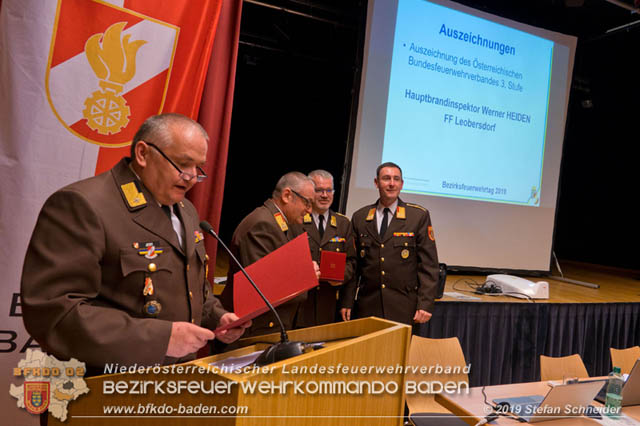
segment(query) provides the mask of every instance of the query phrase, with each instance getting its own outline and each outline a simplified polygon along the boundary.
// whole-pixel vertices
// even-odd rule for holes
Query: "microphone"
[[[255,364],[259,366],[263,366],[302,354],[305,346],[304,342],[290,342],[285,328],[278,313],[240,263],[230,250],[213,229],[211,225],[206,221],[200,221],[200,228],[207,233],[213,236],[229,255],[245,276],[276,318],[280,328],[281,335],[280,342],[272,345],[268,348],[256,359]]]

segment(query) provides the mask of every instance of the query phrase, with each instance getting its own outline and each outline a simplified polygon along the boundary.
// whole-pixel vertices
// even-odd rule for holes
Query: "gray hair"
[[[309,178],[319,177],[322,178],[331,180],[333,186],[334,179],[332,175],[332,174],[325,170],[319,169],[313,171],[308,174]]]
[[[135,147],[140,140],[142,140],[153,143],[162,148],[168,146],[171,142],[171,127],[180,124],[193,126],[200,131],[206,140],[209,140],[208,134],[200,124],[188,117],[177,113],[164,113],[147,118],[137,131],[133,139],[131,146],[130,154],[132,158],[135,156]]]
[[[281,177],[278,181],[272,195],[273,198],[276,198],[280,196],[285,188],[289,188],[295,191],[300,192],[305,183],[310,182],[315,189],[315,184],[313,180],[309,177],[297,171],[293,171],[286,174]]]

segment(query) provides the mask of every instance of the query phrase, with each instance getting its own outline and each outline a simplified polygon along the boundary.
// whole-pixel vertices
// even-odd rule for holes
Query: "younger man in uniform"
[[[407,324],[426,322],[431,318],[437,286],[439,268],[435,240],[429,212],[421,206],[404,202],[398,197],[403,186],[402,171],[397,164],[386,162],[377,167],[374,182],[381,196],[374,204],[366,206],[355,212],[352,218],[358,262],[357,272],[359,280],[357,285],[355,280],[346,284],[341,304],[341,313],[344,320],[350,320],[353,308],[359,317],[375,316]]]

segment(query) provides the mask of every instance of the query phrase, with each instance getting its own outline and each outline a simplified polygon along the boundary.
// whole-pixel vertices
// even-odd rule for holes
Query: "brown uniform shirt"
[[[225,312],[210,290],[210,286],[205,277],[207,258],[198,225],[198,215],[192,204],[186,200],[173,206],[185,230],[185,248],[181,247],[169,219],[129,168],[127,159],[123,159],[113,169],[98,176],[74,183],[54,193],[45,203],[41,211],[26,254],[21,283],[21,298],[23,317],[26,329],[46,351],[62,359],[73,357],[87,363],[89,367],[100,368],[106,363],[150,365],[178,362],[175,358],[165,357],[173,321],[186,321],[213,328]],[[146,200],[133,207],[127,199],[133,200],[139,191]],[[145,285],[153,287],[152,294],[143,295]],[[194,353],[178,361],[194,358]]]
[[[325,226],[325,231],[322,238],[311,215],[306,215],[302,225],[302,231],[308,233],[312,259],[320,265],[321,250],[347,253],[347,260],[343,285],[354,278],[356,261],[353,233],[350,221],[347,217],[329,210],[329,219]],[[327,282],[321,281],[318,287],[307,291],[307,299],[300,307],[296,320],[296,328],[308,327],[330,323],[334,322],[336,313],[337,295],[340,287],[333,286]]]
[[[243,267],[248,266],[290,241],[300,234],[288,224],[273,201],[269,199],[261,206],[257,208],[242,220],[234,232],[230,246],[231,250]],[[244,337],[248,337],[276,332],[279,332],[278,322],[270,311],[253,319],[251,327],[246,330]],[[304,299],[304,295],[295,298],[276,308],[286,330],[292,329],[299,303]],[[220,299],[227,310],[233,310],[234,303],[233,296],[233,275],[240,270],[231,259],[227,281]],[[285,226],[281,227],[276,220],[276,215],[281,215]],[[256,282],[257,286],[260,287],[260,282]]]
[[[438,264],[436,245],[429,212],[421,206],[405,203],[398,199],[398,206],[383,239],[379,235],[375,215],[376,204],[366,206],[355,212],[352,218],[358,261],[357,271],[359,284],[351,283],[346,286],[341,303],[344,308],[353,308],[357,317],[377,316],[411,325],[416,309],[432,312],[435,295],[437,290]]]

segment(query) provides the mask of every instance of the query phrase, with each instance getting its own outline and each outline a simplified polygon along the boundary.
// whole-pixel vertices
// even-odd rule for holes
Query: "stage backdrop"
[[[19,282],[25,251],[39,211],[46,198],[57,189],[72,182],[107,170],[127,153],[134,133],[146,117],[161,112],[179,112],[197,119],[222,0],[193,1],[189,0],[60,0],[56,1],[26,0],[3,0],[0,11],[0,162],[0,299],[0,403],[3,414],[3,423],[19,425],[37,423],[37,419],[16,407],[16,400],[9,395],[12,371],[29,347],[37,347],[23,328],[19,298]]]
[[[210,139],[205,170],[209,178],[196,186],[189,192],[188,197],[196,207],[202,219],[207,220],[218,232],[224,191],[234,90],[242,6],[242,0],[225,0],[223,3],[204,90],[198,120],[208,132]],[[212,283],[216,255],[217,242],[211,237],[206,237],[205,246],[212,263],[209,279]]]

